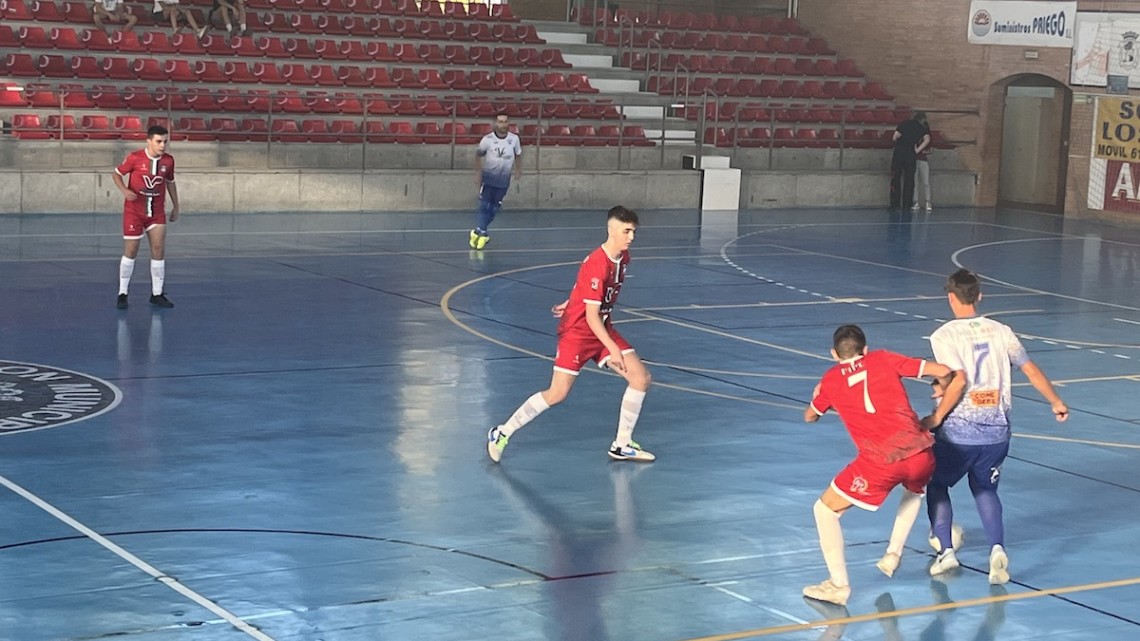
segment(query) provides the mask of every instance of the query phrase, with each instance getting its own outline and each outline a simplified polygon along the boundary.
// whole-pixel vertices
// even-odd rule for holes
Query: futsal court
[[[659,458],[650,465],[609,460],[624,381],[588,366],[568,399],[513,436],[498,467],[486,458],[485,433],[550,380],[556,325],[549,308],[565,299],[581,259],[605,239],[605,211],[502,213],[483,253],[466,248],[472,213],[185,215],[169,228],[166,289],[175,309],[151,309],[145,242],[126,311],[115,310],[119,215],[0,216],[0,356],[7,407],[25,408],[43,371],[66,371],[105,383],[105,405],[84,420],[52,426],[48,414],[6,412],[0,456],[0,639],[7,641],[87,640],[482,641],[973,640],[1140,640],[1140,481],[1140,231],[1023,212],[959,208],[895,216],[878,209],[752,211],[733,214],[644,211],[614,319],[655,376],[634,438]],[[812,518],[812,504],[855,451],[836,415],[805,425],[801,412],[829,361],[831,333],[842,323],[861,324],[871,346],[929,358],[929,335],[950,315],[942,284],[961,265],[984,276],[982,312],[1010,324],[1072,410],[1068,423],[1058,423],[1022,374],[1015,374],[1014,439],[1001,484],[1012,582],[1000,588],[987,584],[987,547],[968,487],[953,489],[956,520],[966,528],[959,573],[932,581],[924,508],[897,573],[889,580],[875,568],[893,522],[897,491],[878,514],[853,509],[842,519],[853,592],[848,607],[811,605],[800,590],[827,577]],[[920,416],[932,408],[927,384],[907,385]]]

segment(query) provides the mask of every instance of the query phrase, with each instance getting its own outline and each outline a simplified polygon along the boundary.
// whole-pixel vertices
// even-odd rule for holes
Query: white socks
[[[124,295],[128,293],[129,285],[134,269],[135,260],[122,255],[120,263],[119,278],[119,294]]]
[[[633,433],[641,411],[646,392],[637,390],[628,386],[623,396],[620,408],[617,436],[614,444],[619,447],[628,446],[631,442]]]
[[[901,555],[906,541],[922,505],[922,495],[917,494],[904,490],[900,503],[886,552]]]
[[[844,544],[842,531],[839,519],[841,515],[828,508],[821,500],[817,500],[813,507],[813,511],[819,536],[821,550],[830,575],[832,584],[839,587],[848,586],[849,582],[845,560]]]
[[[521,405],[508,420],[506,423],[499,427],[500,431],[509,437],[516,431],[524,426],[550,407],[540,392],[536,392]]]
[[[165,260],[156,260],[152,259],[150,263],[150,267],[152,283],[152,294],[156,296],[162,294],[164,290],[165,272]]]

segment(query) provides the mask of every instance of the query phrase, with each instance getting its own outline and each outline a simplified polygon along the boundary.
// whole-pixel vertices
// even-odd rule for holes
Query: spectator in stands
[[[205,33],[205,27],[199,27],[198,23],[190,9],[180,5],[180,0],[155,0],[155,8],[161,7],[163,13],[170,21],[173,36],[181,32],[178,19],[180,15],[200,39]]]
[[[103,31],[108,31],[104,26],[104,21],[112,23],[124,22],[125,26],[120,29],[125,32],[131,31],[139,19],[130,13],[122,0],[95,0],[92,9],[92,17],[96,26]]]
[[[925,128],[917,119],[919,111],[915,115],[899,124],[893,134],[894,148],[891,166],[890,199],[890,208],[895,211],[913,206],[914,201],[914,179],[916,168],[916,154],[920,145],[924,146],[929,144],[929,137]]]
[[[212,20],[215,13],[221,14],[228,38],[237,35],[248,36],[249,32],[246,22],[246,12],[244,0],[214,0],[213,4],[205,19],[205,29],[213,26]],[[235,35],[233,25],[234,19],[239,23],[239,29]]]
[[[922,110],[915,113],[915,118],[924,128],[925,133],[923,141],[916,149],[916,167],[915,182],[916,196],[912,211],[919,211],[921,202],[917,197],[918,188],[923,188],[925,196],[925,212],[932,212],[931,188],[928,157],[932,138],[926,115]]]

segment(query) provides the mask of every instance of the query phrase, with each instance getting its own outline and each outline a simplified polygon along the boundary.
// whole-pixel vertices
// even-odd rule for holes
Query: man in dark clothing
[[[914,202],[916,158],[917,152],[929,145],[930,139],[926,129],[920,121],[925,115],[921,112],[915,112],[913,117],[900,123],[893,134],[894,148],[891,166],[890,199],[890,209],[895,210],[910,208]]]

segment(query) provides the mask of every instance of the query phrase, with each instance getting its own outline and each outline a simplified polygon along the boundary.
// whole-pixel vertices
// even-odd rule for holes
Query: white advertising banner
[[[1064,1],[972,0],[968,30],[968,42],[978,44],[1003,45],[1030,47],[1052,47],[1069,48],[1073,47],[1077,8],[1077,1]]]
[[[1079,12],[1076,21],[1076,38],[1073,51],[1071,73],[1071,84],[1106,87],[1108,74],[1128,77],[1128,87],[1140,88],[1140,13],[1107,13]]]

